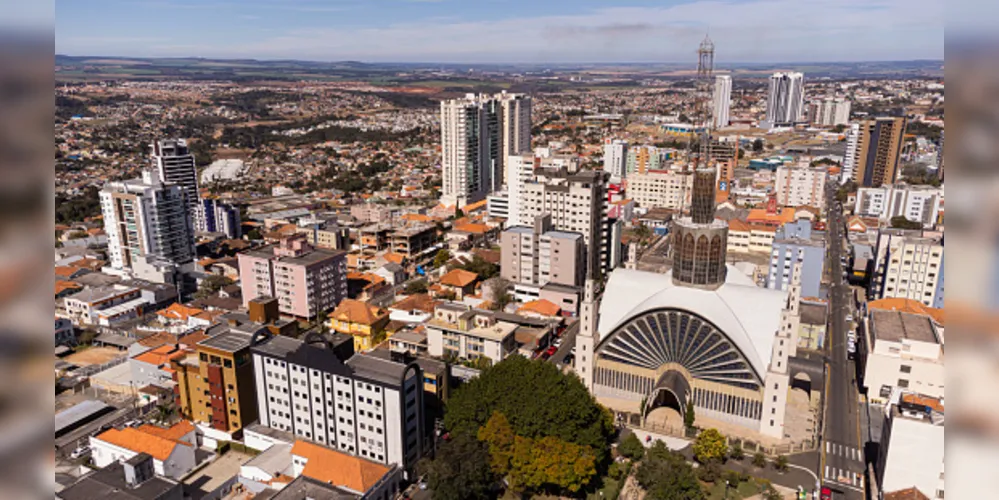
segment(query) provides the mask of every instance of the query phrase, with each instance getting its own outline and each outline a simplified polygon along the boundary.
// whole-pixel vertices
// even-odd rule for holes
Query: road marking
[[[830,451],[831,443],[827,441],[826,444],[826,453],[830,453]]]
[[[825,478],[830,478],[830,468],[827,464],[825,467],[824,479]]]

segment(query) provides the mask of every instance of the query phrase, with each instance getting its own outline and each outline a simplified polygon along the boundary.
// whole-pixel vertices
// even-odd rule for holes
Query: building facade
[[[851,101],[845,98],[827,97],[809,102],[807,110],[807,121],[815,126],[830,127],[848,124],[850,115]]]
[[[222,203],[212,198],[201,198],[198,203],[195,210],[195,230],[202,232],[221,233],[230,239],[241,239],[241,216],[238,208],[228,204]]]
[[[278,243],[255,250],[238,254],[242,297],[245,307],[257,296],[269,296],[278,299],[282,314],[302,318],[312,318],[321,312],[330,310],[347,296],[346,251],[316,249],[306,242],[306,235],[300,233],[284,238]]]
[[[729,118],[732,84],[732,80],[730,75],[717,75],[715,79],[715,83],[713,99],[713,126],[716,128],[723,128],[728,126],[729,122]]]
[[[865,120],[851,127],[844,165],[843,177],[853,181],[860,187],[879,187],[886,184],[894,184],[899,174],[899,165],[906,125],[906,117],[882,117],[871,120]]]
[[[767,288],[778,290],[787,290],[789,286],[796,278],[800,280],[801,294],[807,297],[819,297],[822,277],[825,261],[825,248],[824,239],[812,239],[810,221],[801,219],[793,223],[786,224],[775,232],[766,283]],[[795,276],[794,272],[800,272],[801,276]]]
[[[864,351],[864,373],[863,382],[872,401],[887,402],[895,391],[912,391],[932,397],[944,398],[945,392],[945,378],[942,330],[930,316],[891,310],[871,309],[865,321],[866,347]]]
[[[693,176],[689,174],[680,172],[658,170],[634,174],[628,177],[627,192],[629,197],[640,207],[649,209],[654,208],[664,208],[678,210],[689,204],[691,193]]]
[[[583,283],[586,269],[585,248],[581,234],[553,230],[551,226],[550,215],[537,216],[533,226],[513,226],[504,231],[501,236],[501,276],[513,284],[515,297],[521,301],[530,301],[540,296],[540,288],[550,283],[572,287],[580,287]]]
[[[820,167],[795,167],[782,165],[777,169],[775,177],[775,191],[778,204],[785,206],[809,206],[821,209],[825,206],[825,185],[827,174],[826,168]]]
[[[944,192],[943,188],[936,188],[929,186],[910,186],[902,184],[877,187],[858,188],[857,198],[854,208],[854,214],[862,216],[875,217],[883,221],[888,222],[893,218],[901,216],[912,222],[919,222],[927,229],[935,227],[940,219],[940,215],[943,208]]]
[[[485,359],[488,363],[495,364],[519,350],[514,335],[519,325],[513,323],[497,320],[495,312],[473,309],[466,305],[453,303],[444,303],[436,306],[433,317],[426,324],[428,353],[432,356],[465,360]]]
[[[770,78],[765,120],[767,128],[792,126],[802,120],[804,97],[804,91],[803,74],[795,72],[779,72],[773,74]]]
[[[909,298],[920,302],[926,306],[937,308],[944,308],[944,247],[942,242],[932,238],[924,238],[913,232],[886,229],[880,231],[877,240],[874,269],[868,295],[870,299],[889,298]]]
[[[654,146],[642,145],[630,146],[628,150],[626,162],[626,175],[637,173],[641,174],[654,170],[663,170],[667,165],[667,161],[672,157],[672,151]]]
[[[186,191],[190,214],[193,220],[198,200],[198,181],[197,170],[194,156],[189,151],[186,140],[182,139],[167,139],[153,142],[150,146],[152,155],[152,164],[162,182],[179,185]]]
[[[629,149],[627,142],[620,140],[605,139],[603,150],[603,171],[610,173],[611,177],[617,179],[622,179],[626,177],[627,171],[627,161]]]

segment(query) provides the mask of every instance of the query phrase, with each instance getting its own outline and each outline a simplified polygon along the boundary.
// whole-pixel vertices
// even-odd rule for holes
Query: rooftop
[[[393,386],[398,386],[403,379],[403,376],[406,370],[406,365],[389,360],[371,356],[361,353],[351,357],[346,363],[349,367],[353,369],[355,375],[361,377]]]
[[[269,498],[269,500],[300,500],[304,499],[319,500],[356,500],[362,498],[358,495],[312,478],[303,474],[292,481],[286,486]]]
[[[182,496],[179,484],[171,480],[156,476],[133,488],[125,482],[124,464],[115,462],[103,468],[92,472],[82,477],[76,482],[57,493],[57,498],[65,500],[91,500],[97,498],[104,500],[151,500],[175,496],[169,494],[174,488],[178,488],[177,495]]]
[[[876,339],[894,342],[899,342],[905,339],[938,344],[939,342],[929,317],[904,312],[875,309],[870,311],[871,329]]]
[[[265,342],[255,345],[251,348],[252,352],[304,366],[342,375],[349,375],[349,371],[343,363],[336,355],[334,351],[323,346],[312,345],[297,339],[279,335],[271,338]]]
[[[917,300],[905,298],[885,298],[868,302],[867,306],[869,310],[875,309],[882,310],[897,311],[920,315],[930,316],[936,324],[944,325],[944,309],[934,308],[926,306]]]
[[[302,440],[297,440],[294,444],[291,454],[307,459],[302,475],[333,486],[341,486],[360,493],[366,492],[392,470],[389,467],[352,456]]]
[[[234,330],[228,330],[201,341],[197,345],[228,352],[235,352],[246,348],[250,346],[252,339],[251,334]]]
[[[478,274],[461,269],[454,269],[443,276],[439,282],[443,285],[460,287],[464,287],[473,283],[478,278]]]
[[[343,299],[333,312],[329,316],[331,319],[370,326],[374,324],[388,316],[387,311],[368,303],[352,299]]]
[[[150,432],[140,429],[127,427],[122,429],[112,428],[98,435],[94,438],[121,448],[130,450],[137,453],[145,453],[160,461],[167,460],[177,446],[191,446],[185,442],[165,437],[156,432]]]

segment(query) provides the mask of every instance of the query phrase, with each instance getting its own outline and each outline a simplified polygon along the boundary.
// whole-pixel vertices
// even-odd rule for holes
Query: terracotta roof
[[[387,261],[401,265],[402,265],[406,258],[406,256],[402,254],[391,252],[387,252],[389,253],[384,254],[384,257]]]
[[[81,269],[76,267],[70,266],[56,266],[54,269],[55,276],[58,278],[69,279],[76,275]]]
[[[72,281],[64,280],[56,280],[54,290],[55,295],[59,295],[64,292],[70,290],[79,290],[83,289],[83,286],[79,284]]]
[[[158,332],[154,334],[138,340],[137,343],[146,347],[155,348],[168,344],[175,344],[178,340],[176,336],[167,332]]]
[[[361,324],[370,326],[387,316],[387,312],[378,307],[369,304],[364,302],[352,299],[344,299],[331,314],[330,317],[339,321]]]
[[[475,234],[483,234],[487,233],[491,229],[485,224],[470,223],[453,226],[454,231],[458,231]]]
[[[432,222],[440,220],[437,218],[422,214],[410,213],[400,215],[400,219],[404,221],[423,222]]]
[[[138,430],[164,438],[176,441],[180,441],[186,435],[195,430],[194,426],[190,421],[182,420],[169,428],[165,428],[149,424],[141,425]]]
[[[167,365],[171,359],[179,359],[187,355],[185,351],[172,344],[166,344],[133,357],[135,360],[158,366]]]
[[[462,207],[462,211],[466,213],[477,210],[485,208],[487,204],[487,200],[482,200],[477,202],[466,205]]]
[[[199,330],[185,335],[177,340],[178,343],[188,346],[193,346],[199,342],[208,338],[209,337],[204,330]]]
[[[944,325],[944,310],[942,309],[929,307],[914,299],[902,298],[885,298],[883,299],[875,300],[867,303],[868,309],[877,309],[903,312],[928,316],[936,323],[940,325]]]
[[[113,445],[139,453],[147,453],[155,459],[162,461],[167,460],[177,445],[190,446],[188,443],[167,438],[131,427],[121,429],[112,428],[100,434],[95,438]]]
[[[561,310],[559,306],[545,299],[538,299],[526,303],[518,309],[518,313],[523,312],[532,312],[543,315],[550,316],[558,316]]]
[[[311,443],[305,441],[297,440],[293,446],[291,454],[306,459],[306,465],[301,473],[308,477],[331,485],[345,487],[357,492],[365,493],[390,471],[388,467]]]
[[[945,408],[940,399],[913,393],[904,393],[901,397],[902,401],[911,404],[929,407],[938,412],[943,413]]]
[[[886,500],[930,500],[927,496],[914,487],[913,487],[901,490],[885,493],[883,497]]]
[[[502,255],[500,251],[485,249],[476,248],[471,251],[473,255],[481,258],[487,262],[495,264],[500,264]]]
[[[478,274],[461,269],[454,269],[446,274],[441,278],[440,283],[444,285],[459,287],[464,287],[474,282],[478,278]]]
[[[785,223],[794,221],[796,210],[790,207],[785,207],[776,214],[768,213],[766,209],[751,209],[747,217],[747,222],[755,222],[776,223],[781,225]]]
[[[429,313],[433,313],[434,309],[439,302],[432,299],[428,294],[414,294],[390,306],[390,308],[403,311],[419,310]]]
[[[165,309],[157,312],[158,315],[168,319],[187,321],[192,316],[196,316],[204,311],[200,309],[187,306],[176,302]]]

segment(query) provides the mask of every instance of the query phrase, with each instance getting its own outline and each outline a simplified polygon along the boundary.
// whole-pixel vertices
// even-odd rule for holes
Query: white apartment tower
[[[859,161],[858,152],[861,132],[859,123],[855,123],[850,125],[846,131],[847,143],[847,149],[844,158],[843,166],[839,180],[840,184],[844,184],[852,180]]]
[[[164,182],[178,185],[187,190],[188,204],[193,220],[198,201],[198,182],[197,171],[194,156],[189,151],[186,140],[182,139],[157,140],[151,144],[152,162],[159,176]]]
[[[603,170],[609,173],[613,179],[622,179],[626,177],[626,173],[628,154],[628,145],[626,141],[606,139],[603,148]]]
[[[929,307],[944,308],[944,245],[940,241],[930,238],[919,237],[918,233],[891,229],[885,229],[880,232],[877,242],[875,267],[870,287],[869,298],[909,298],[920,302]]]
[[[778,72],[771,75],[767,102],[765,122],[767,127],[773,128],[778,127],[789,127],[802,120],[804,97],[803,74],[796,72]]]
[[[504,92],[494,96],[467,94],[464,98],[441,101],[441,140],[443,181],[441,202],[446,205],[462,206],[484,199],[488,194],[499,190],[503,182],[505,157],[509,155],[523,154],[530,151],[530,122],[531,102],[530,97],[518,94],[508,94]]]
[[[848,99],[842,98],[827,97],[821,100],[812,101],[809,105],[809,117],[812,124],[818,126],[827,126],[846,125],[849,121],[851,103]]]
[[[524,186],[533,180],[534,171],[540,160],[533,155],[527,154],[525,155],[508,156],[506,160],[508,203],[508,210],[507,227],[531,224],[531,220],[523,218],[521,208]]]
[[[193,271],[195,255],[194,229],[189,210],[188,192],[179,185],[164,183],[156,170],[148,170],[138,179],[108,183],[99,193],[105,229],[108,239],[108,251],[111,270],[159,283],[176,283],[181,274]]]
[[[728,126],[729,122],[729,117],[731,97],[732,83],[731,76],[727,75],[716,76],[713,100],[713,126],[716,128],[722,128]]]
[[[782,166],[777,169],[775,177],[775,185],[776,199],[778,204],[791,207],[810,206],[821,209],[824,207],[825,200],[824,191],[827,172],[825,168],[821,167],[793,166],[788,167]]]
[[[633,174],[628,177],[628,195],[638,206],[648,209],[655,208],[680,209],[689,204],[691,197],[693,176],[684,172],[660,171]]]

